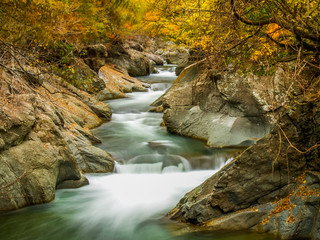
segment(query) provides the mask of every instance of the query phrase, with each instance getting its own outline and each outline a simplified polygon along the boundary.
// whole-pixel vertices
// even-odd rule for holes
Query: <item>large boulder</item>
[[[210,70],[205,61],[201,61],[186,68],[180,75],[169,90],[152,104],[158,109],[164,109],[164,122],[169,132],[176,134],[187,136],[207,141],[208,145],[215,147],[240,146],[249,146],[267,134],[270,130],[270,126],[272,118],[270,113],[279,108],[282,99],[285,99],[286,88],[291,83],[285,82],[283,70],[280,66],[276,71],[273,77],[265,77],[263,81],[259,81],[255,75],[239,75],[230,65],[230,69],[226,71],[220,71]],[[276,86],[273,89],[269,86]],[[278,101],[273,101],[276,97]]]
[[[110,64],[106,64],[100,69],[99,74],[101,79],[105,82],[106,88],[100,92],[96,96],[100,101],[110,99],[121,98],[126,97],[125,93],[136,91],[147,91],[148,85],[143,83],[137,79],[134,78],[128,75],[125,70],[121,68],[116,65]]]
[[[145,53],[145,56],[151,61],[152,61],[157,65],[163,65],[164,63],[163,59],[159,56],[151,53]]]
[[[100,78],[99,77],[97,72],[96,72],[85,63],[83,59],[79,58],[75,58],[74,65],[77,71],[76,73],[77,81],[74,85],[78,88],[92,94],[92,93],[96,93],[106,88],[105,83],[105,82]],[[104,64],[100,66],[99,67],[99,68],[104,65]]]
[[[166,61],[166,63],[171,64],[175,64],[179,65],[188,62],[189,56],[189,51],[187,48],[179,46],[171,42],[167,42],[164,46],[156,51],[155,54],[158,55]]]
[[[109,63],[117,65],[126,70],[129,75],[134,77],[139,76],[146,76],[150,74],[151,72],[151,64],[150,60],[146,57],[144,53],[135,49],[131,48],[125,44],[121,43],[119,43],[112,45],[112,47],[108,50],[109,54],[107,59],[107,63]]]
[[[81,173],[76,161],[66,141],[66,137],[61,128],[63,124],[58,113],[43,103],[34,95],[29,94],[13,97],[7,102],[6,107],[1,110],[6,117],[10,111],[15,113],[15,119],[20,119],[19,128],[27,130],[21,132],[24,136],[23,140],[19,140],[18,134],[14,134],[14,129],[8,128],[2,136],[6,144],[3,151],[0,152],[0,162],[1,166],[0,173],[1,177],[0,186],[1,191],[0,206],[1,211],[20,208],[29,205],[43,203],[51,201],[54,197],[56,185],[66,180],[73,180],[76,182],[81,179]],[[30,115],[24,114],[29,112],[34,120],[32,127],[29,127],[28,119]],[[7,133],[12,133],[17,137],[14,142],[11,141],[12,137]],[[23,104],[16,108],[16,104],[23,100]]]
[[[320,201],[320,177],[319,173],[320,165],[319,161],[320,151],[316,144],[320,142],[320,115],[319,108],[311,103],[304,102],[302,106],[298,106],[295,110],[281,111],[280,121],[268,135],[249,148],[205,182],[184,196],[176,207],[168,215],[171,219],[195,225],[194,231],[200,225],[202,230],[252,230],[260,232],[269,232],[286,239],[319,239],[319,230],[320,224],[318,220]],[[186,229],[192,229],[189,225]],[[310,124],[313,120],[314,125]]]
[[[23,80],[1,70],[0,75],[6,80],[0,83],[0,98],[3,105],[0,110],[0,189],[0,211],[14,210],[25,206],[49,202],[54,199],[56,188],[73,187],[79,187],[89,183],[82,173],[88,172],[112,172],[114,163],[110,154],[91,145],[100,141],[92,135],[89,129],[99,125],[104,121],[96,115],[104,116],[104,120],[110,119],[111,113],[109,107],[88,94],[52,76],[37,87],[36,92],[31,90]]]
[[[86,48],[82,50],[83,55],[85,63],[90,66],[90,68],[94,70],[96,72],[98,72],[101,67],[106,63],[106,59],[108,56],[107,48],[102,44],[95,44],[97,45],[92,45],[86,46]]]

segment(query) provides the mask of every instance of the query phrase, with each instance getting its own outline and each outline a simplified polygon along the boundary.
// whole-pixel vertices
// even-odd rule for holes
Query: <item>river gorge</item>
[[[147,92],[136,92],[127,94],[127,98],[108,101],[113,113],[112,120],[93,130],[94,135],[101,139],[102,143],[97,146],[111,153],[113,157],[119,161],[115,166],[114,174],[87,174],[89,185],[76,189],[65,189],[57,190],[55,200],[51,203],[29,207],[5,214],[0,215],[0,239],[10,240],[21,239],[29,240],[52,239],[66,239],[70,240],[89,239],[106,239],[121,240],[138,239],[145,240],[152,239],[156,240],[165,239],[190,239],[194,240],[207,239],[275,239],[271,236],[245,233],[222,234],[218,233],[191,233],[180,235],[171,229],[180,226],[170,222],[164,217],[178,202],[186,193],[206,180],[234,157],[241,149],[237,148],[215,149],[206,147],[204,142],[189,138],[169,134],[162,125],[162,113],[148,112],[150,104],[163,94],[176,78],[173,65],[158,67],[159,73],[139,78],[151,86]]]

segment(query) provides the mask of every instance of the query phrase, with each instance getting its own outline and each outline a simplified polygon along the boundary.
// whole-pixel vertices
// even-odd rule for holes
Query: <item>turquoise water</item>
[[[127,94],[129,98],[109,101],[113,114],[112,121],[94,130],[94,134],[102,140],[102,144],[98,146],[110,152],[119,162],[116,166],[114,174],[93,174],[87,175],[90,185],[77,189],[57,190],[55,199],[52,203],[29,207],[0,216],[0,240],[85,240],[89,239],[100,240],[180,240],[184,239],[199,240],[205,239],[234,240],[250,239],[261,240],[274,239],[270,236],[244,233],[221,234],[215,233],[193,233],[179,236],[175,236],[168,230],[167,223],[163,216],[174,207],[184,194],[198,185],[213,174],[235,155],[240,149],[208,149],[203,142],[168,134],[165,128],[160,126],[162,119],[162,114],[148,112],[150,104],[165,92],[175,78],[173,66],[167,66],[159,69],[161,73],[142,78],[145,82],[151,83],[151,89],[147,92]]]

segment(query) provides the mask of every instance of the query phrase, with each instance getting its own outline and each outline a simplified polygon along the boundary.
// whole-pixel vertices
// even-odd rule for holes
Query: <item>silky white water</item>
[[[171,210],[186,193],[203,182],[232,158],[235,150],[221,149],[208,149],[203,142],[168,134],[165,128],[160,126],[162,119],[162,114],[148,112],[149,106],[153,101],[163,94],[175,78],[173,65],[159,69],[159,74],[151,75],[140,79],[151,84],[149,92],[130,93],[126,99],[113,100],[109,102],[113,112],[112,121],[94,130],[94,134],[102,140],[102,144],[97,146],[110,152],[119,162],[116,166],[114,174],[95,174],[87,175],[90,185],[77,189],[58,190],[54,201],[48,204],[30,207],[14,212],[0,216],[0,240],[40,240],[44,239],[71,240],[93,239],[124,240],[196,239],[266,239],[237,234],[232,236],[204,234],[192,234],[180,236],[172,236],[159,219],[163,218],[167,212]]]

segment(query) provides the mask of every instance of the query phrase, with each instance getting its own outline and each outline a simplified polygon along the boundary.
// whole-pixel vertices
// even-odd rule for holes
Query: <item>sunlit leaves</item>
[[[193,48],[201,49],[209,55],[213,54],[222,56],[229,55],[228,59],[233,56],[238,56],[234,59],[239,59],[239,56],[253,62],[270,61],[284,55],[297,53],[302,48],[310,54],[310,51],[317,52],[320,48],[320,17],[319,13],[320,5],[320,0],[291,0],[285,1],[271,0],[254,0],[226,1],[216,0],[212,1],[206,0],[155,0],[151,11],[147,13],[145,29],[155,35],[164,35],[169,39]]]
[[[0,37],[9,41],[25,46],[36,40],[45,44],[53,44],[56,42],[63,41],[78,45],[95,42],[107,41],[110,36],[115,37],[120,37],[133,29],[133,25],[140,21],[144,14],[146,2],[135,0],[98,0],[94,1],[82,0],[75,0],[71,1],[65,0],[5,0],[0,2],[0,20],[1,24],[0,31]]]

